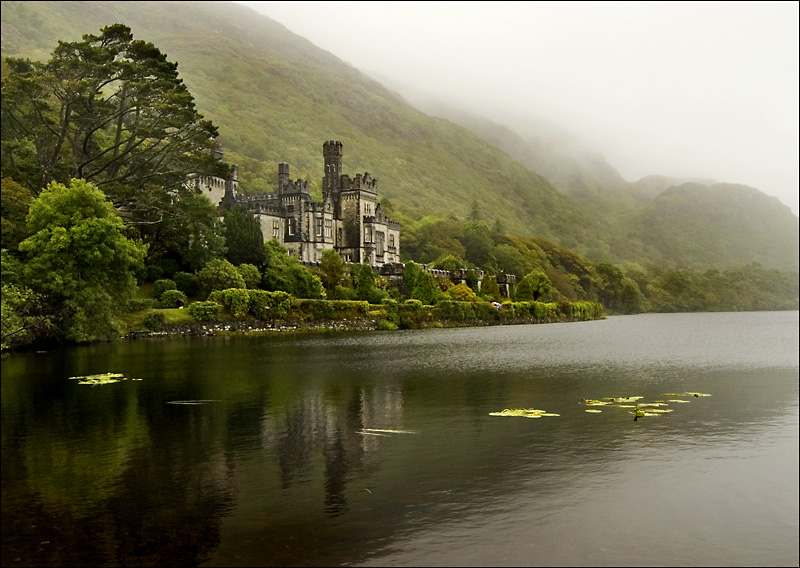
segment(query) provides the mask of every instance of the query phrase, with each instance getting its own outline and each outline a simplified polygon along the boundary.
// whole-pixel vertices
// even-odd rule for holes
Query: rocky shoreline
[[[379,318],[355,318],[346,320],[304,321],[294,321],[286,320],[272,324],[262,321],[253,320],[167,324],[155,331],[131,331],[121,338],[132,339],[187,336],[198,337],[237,335],[263,335],[277,333],[292,333],[364,331],[392,331],[391,329],[381,328],[378,323],[386,320]],[[476,320],[465,322],[441,321],[429,322],[414,329],[448,328],[457,327],[482,327],[498,325],[512,325],[562,323],[590,320],[567,319],[559,320],[554,319],[517,318],[509,320]]]

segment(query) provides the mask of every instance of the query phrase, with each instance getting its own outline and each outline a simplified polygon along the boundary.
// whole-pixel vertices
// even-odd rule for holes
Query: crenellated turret
[[[285,189],[289,182],[289,164],[282,162],[278,164],[278,192],[283,193]]]
[[[342,156],[343,154],[342,143],[338,141],[328,141],[323,144],[323,150],[325,174],[323,180],[323,193],[335,193],[340,188],[340,178],[342,166]]]

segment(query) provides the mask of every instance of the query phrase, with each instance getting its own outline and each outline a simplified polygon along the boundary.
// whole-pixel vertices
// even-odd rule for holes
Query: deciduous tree
[[[264,244],[266,260],[262,281],[262,286],[269,291],[282,291],[287,292],[298,298],[319,299],[325,297],[325,290],[319,277],[297,260],[289,256],[281,243],[273,239]]]
[[[57,331],[66,339],[80,342],[114,337],[120,330],[116,317],[136,289],[135,271],[142,267],[147,247],[126,237],[124,224],[112,205],[100,190],[85,181],[74,179],[69,186],[53,182],[31,204],[26,226],[32,235],[19,244],[19,250],[25,254],[24,281],[33,291],[42,294],[47,306],[44,311],[52,314]]]
[[[515,289],[515,301],[536,301],[541,297],[552,289],[552,285],[551,281],[545,272],[537,269],[528,273],[520,280]]]

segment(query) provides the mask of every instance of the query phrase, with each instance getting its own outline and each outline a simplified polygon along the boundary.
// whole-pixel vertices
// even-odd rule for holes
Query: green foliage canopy
[[[258,268],[254,264],[244,263],[238,265],[236,268],[241,275],[245,283],[246,288],[251,289],[258,289],[261,283],[262,275]]]
[[[114,24],[102,29],[99,35],[86,34],[80,42],[59,42],[48,62],[42,63],[19,59],[8,59],[10,74],[2,83],[2,118],[3,138],[10,143],[4,150],[3,172],[25,182],[35,195],[52,180],[64,181],[65,176],[89,180],[110,195],[117,206],[125,205],[132,211],[145,212],[154,202],[143,204],[138,197],[142,191],[156,188],[179,191],[190,174],[218,171],[219,166],[210,151],[216,147],[217,129],[196,111],[193,98],[178,75],[177,64],[168,61],[165,55],[151,43],[134,39],[129,26]],[[36,175],[32,177],[12,159],[12,153],[22,141],[35,148]]]
[[[30,191],[10,178],[3,177],[0,181],[1,185],[2,200],[0,200],[0,209],[1,213],[0,222],[1,231],[0,242],[3,248],[14,251],[17,249],[18,244],[28,236],[26,228],[25,221],[32,198]]]
[[[47,297],[48,311],[54,314],[59,333],[67,339],[80,342],[114,337],[119,330],[115,320],[126,300],[132,296],[136,288],[134,272],[142,267],[147,247],[126,237],[124,224],[109,201],[101,191],[86,181],[74,179],[69,186],[53,182],[31,204],[26,226],[32,235],[19,244],[20,251],[25,254],[24,278],[29,287]]]
[[[346,275],[346,267],[345,263],[341,257],[335,250],[328,249],[323,251],[320,262],[320,266],[318,270],[318,274],[325,288],[327,299],[334,299],[336,287],[344,282]]]
[[[246,284],[243,277],[233,264],[224,259],[215,259],[211,261],[197,273],[198,280],[198,284],[202,294],[206,297],[211,293],[218,290],[222,290],[230,288],[246,288]]]
[[[284,291],[298,298],[318,299],[325,297],[325,289],[319,277],[311,272],[311,270],[295,259],[288,255],[282,244],[275,239],[273,239],[264,244],[266,259],[262,282],[263,288],[269,291]]]
[[[535,270],[525,275],[516,286],[515,293],[515,301],[536,301],[541,297],[552,289],[552,284],[546,273],[541,270]]]

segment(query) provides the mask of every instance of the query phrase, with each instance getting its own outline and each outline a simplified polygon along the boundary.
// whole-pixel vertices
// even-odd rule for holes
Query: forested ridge
[[[585,183],[582,192],[566,187],[562,175],[552,182],[468,128],[420,112],[391,91],[274,22],[233,3],[3,2],[3,170],[3,321],[75,342],[112,336],[122,329],[106,316],[132,310],[127,299],[160,283],[152,309],[170,310],[170,303],[205,302],[220,285],[214,278],[236,287],[289,292],[298,297],[377,302],[414,296],[415,281],[404,294],[354,268],[330,267],[315,273],[282,257],[255,238],[248,216],[218,218],[212,205],[180,185],[189,173],[226,174],[227,164],[238,163],[244,191],[271,191],[276,182],[278,161],[289,162],[294,176],[310,180],[313,194],[320,195],[322,141],[334,138],[345,142],[345,169],[352,173],[368,171],[379,179],[383,211],[404,223],[400,249],[406,262],[445,269],[477,267],[491,276],[503,272],[517,275],[525,301],[552,303],[600,302],[608,312],[797,309],[797,217],[774,199],[746,186],[681,184],[648,199],[633,187],[605,188],[600,178]],[[433,305],[445,299],[450,286],[441,283],[424,298]],[[207,159],[220,142],[225,150],[225,164]],[[492,301],[491,291],[484,294],[468,301]]]

